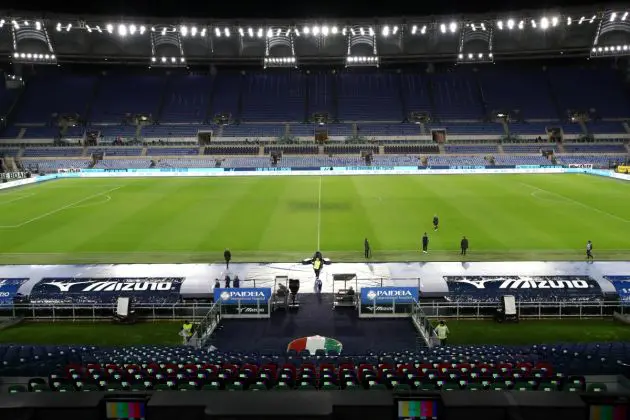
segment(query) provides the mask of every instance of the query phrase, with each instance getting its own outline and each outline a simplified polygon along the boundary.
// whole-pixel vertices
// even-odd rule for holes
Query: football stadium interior
[[[336,22],[228,22],[60,16],[0,13],[0,192],[0,418],[9,420],[78,418],[100,420],[259,419],[546,419],[565,415],[582,420],[630,419],[630,19],[620,7],[506,14]]]

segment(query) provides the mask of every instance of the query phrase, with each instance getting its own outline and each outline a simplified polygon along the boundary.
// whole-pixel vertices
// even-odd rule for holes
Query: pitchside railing
[[[539,319],[552,318],[596,318],[611,317],[615,311],[624,314],[630,314],[630,306],[622,306],[618,302],[590,301],[580,302],[517,302],[516,308],[519,318]],[[499,304],[488,302],[435,302],[433,303],[421,303],[424,313],[431,318],[470,319],[481,319],[494,317]]]
[[[220,323],[221,319],[222,305],[222,301],[220,300],[214,303],[204,318],[196,324],[195,330],[192,337],[188,342],[189,345],[196,347],[203,347],[209,338]]]
[[[433,326],[428,316],[423,311],[422,305],[418,304],[412,305],[411,319],[414,325],[428,347],[431,348],[437,346],[439,342]]]
[[[0,317],[23,317],[30,320],[55,321],[91,321],[112,319],[116,304],[53,304],[47,305],[17,304],[9,307],[0,307]],[[517,302],[518,317],[535,319],[554,318],[591,318],[612,317],[615,311],[624,314],[630,314],[630,306],[623,306],[616,302]],[[214,305],[210,303],[179,303],[170,305],[156,304],[134,305],[133,309],[138,318],[148,320],[189,320],[195,322],[203,320]],[[423,302],[419,304],[426,316],[430,318],[471,319],[492,318],[499,303],[475,302],[441,302],[427,303]],[[270,302],[262,301],[240,306],[234,305],[222,305],[222,316],[240,317],[249,317],[253,315],[258,318],[267,317]]]

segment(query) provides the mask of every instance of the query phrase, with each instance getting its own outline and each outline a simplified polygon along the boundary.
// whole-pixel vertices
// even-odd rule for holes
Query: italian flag
[[[309,337],[304,337],[296,339],[290,342],[286,350],[293,350],[299,353],[301,350],[308,350],[312,355],[318,350],[335,350],[340,353],[342,349],[342,344],[338,340],[320,336],[311,336]]]

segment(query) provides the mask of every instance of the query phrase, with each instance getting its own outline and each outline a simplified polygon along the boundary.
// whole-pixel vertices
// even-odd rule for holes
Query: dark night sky
[[[534,8],[541,9],[568,6],[586,6],[594,2],[583,0],[529,0],[487,0],[483,1],[467,0],[388,0],[361,2],[349,0],[315,0],[311,1],[295,0],[258,1],[196,0],[108,0],[66,1],[62,0],[43,2],[4,0],[0,8],[5,9],[36,11],[44,11],[56,13],[95,14],[130,16],[181,17],[202,17],[235,19],[242,18],[311,18],[316,19],[320,17],[340,18],[351,17],[378,17],[468,13],[502,11],[515,11]]]

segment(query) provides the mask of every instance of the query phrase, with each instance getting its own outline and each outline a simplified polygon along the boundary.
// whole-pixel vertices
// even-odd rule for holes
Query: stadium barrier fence
[[[619,302],[601,301],[573,302],[525,302],[517,301],[517,313],[519,318],[538,319],[549,319],[574,318],[579,319],[612,317],[615,311],[622,313],[630,313],[629,308],[624,308]],[[419,303],[425,313],[429,318],[449,319],[481,319],[494,317],[499,306],[499,302],[435,302],[433,303]]]
[[[187,344],[198,348],[204,346],[206,342],[220,323],[221,319],[221,313],[222,301],[220,300],[214,303],[206,315],[196,326],[193,335]]]
[[[51,321],[106,321],[111,319],[116,309],[116,303],[110,304],[16,304],[10,307],[0,307],[0,317],[21,317],[26,320]],[[178,303],[174,304],[140,304],[132,306],[137,319],[157,321],[170,321],[189,320],[197,322],[205,318],[213,307],[214,303]],[[262,301],[236,305],[220,305],[222,317],[233,318],[254,318],[268,317],[268,313],[271,303]]]
[[[433,326],[430,320],[424,312],[421,304],[416,304],[412,306],[411,319],[419,333],[429,348],[432,348],[439,345],[439,340],[437,336]]]
[[[46,305],[24,304],[16,304],[10,307],[0,307],[0,317],[22,317],[27,320],[56,321],[89,321],[110,320],[115,310],[116,304],[50,304]],[[630,314],[630,307],[624,306],[619,302],[594,301],[596,302],[517,302],[518,317],[535,319],[556,318],[597,318],[612,317],[615,312],[622,314]],[[472,319],[492,318],[500,304],[496,302],[421,302],[417,305],[421,308],[425,317],[429,318]],[[187,319],[196,322],[203,320],[215,305],[211,303],[179,303],[170,305],[156,304],[134,305],[133,309],[139,319],[173,321]],[[222,318],[259,318],[268,317],[268,311],[272,309],[270,300],[239,305],[220,305]],[[413,312],[407,311],[408,316]]]

